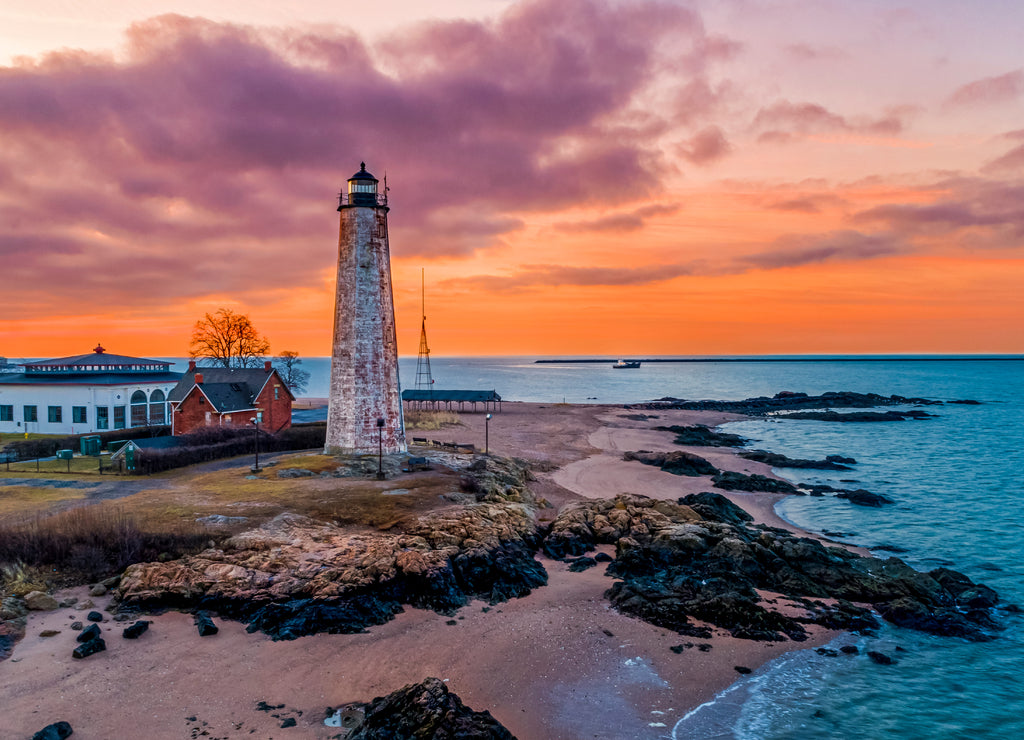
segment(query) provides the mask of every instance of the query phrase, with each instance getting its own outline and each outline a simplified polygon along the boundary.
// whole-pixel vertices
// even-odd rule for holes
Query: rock
[[[81,631],[76,637],[76,641],[80,643],[84,643],[100,637],[102,632],[97,624],[91,624],[89,627]]]
[[[726,490],[737,491],[782,493],[793,494],[800,493],[798,489],[788,482],[772,478],[758,474],[746,475],[742,473],[731,471],[723,471],[713,477],[713,486]]]
[[[106,646],[102,637],[95,637],[94,639],[84,642],[74,649],[72,656],[75,659],[83,659],[89,656],[106,650]]]
[[[845,645],[840,647],[840,651],[844,654],[851,655],[855,655],[859,654],[859,649],[854,645]]]
[[[746,675],[752,673],[752,669],[748,667],[742,666],[734,666],[734,670],[738,673],[742,675]]]
[[[76,603],[74,606],[75,610],[82,611],[94,608],[94,602],[90,599],[84,600],[86,601]]]
[[[19,598],[11,596],[3,598],[0,602],[0,620],[11,620],[20,618],[26,616],[29,610],[25,601]]]
[[[740,401],[729,401],[707,400],[690,401],[671,398],[666,398],[653,402],[628,405],[626,409],[658,410],[673,409],[704,410],[753,415],[767,415],[782,411],[801,409],[845,408],[865,408],[900,405],[937,405],[943,402],[921,398],[909,398],[896,395],[884,396],[877,394],[842,391],[813,396],[797,392],[788,392],[785,396],[778,394],[773,398],[765,397],[750,398]]]
[[[60,634],[60,630],[47,629],[40,631],[39,636],[45,638],[52,637]]]
[[[284,719],[281,723],[280,727],[283,729],[297,726],[297,722],[295,718],[290,717]]]
[[[147,631],[151,622],[144,620],[140,620],[123,629],[123,637],[126,639],[136,639]]]
[[[911,410],[907,411],[896,411],[874,412],[867,411],[844,413],[832,411],[815,411],[797,412],[781,415],[777,418],[800,420],[811,420],[831,422],[883,422],[902,421],[906,419],[921,419],[932,418],[936,416],[920,410]]]
[[[314,475],[311,470],[298,468],[289,468],[276,471],[278,478],[290,479],[306,477],[311,477]]]
[[[594,558],[584,556],[571,561],[568,569],[572,572],[581,572],[597,565],[597,560]]]
[[[65,721],[60,721],[49,725],[37,732],[32,736],[31,740],[64,740],[73,734],[73,730],[70,724]]]
[[[605,552],[600,552],[594,555],[594,560],[598,563],[605,563],[612,562],[613,558]]]
[[[883,653],[875,651],[868,651],[867,656],[874,662],[881,665],[893,665],[896,661],[889,656]]]
[[[733,503],[723,495],[713,492],[703,492],[696,494],[691,494],[679,499],[679,503],[688,506],[706,520],[739,525],[753,521],[753,517],[740,507]]]
[[[108,589],[115,588],[119,584],[120,580],[120,575],[116,575],[101,581],[101,584]]]
[[[818,654],[827,657],[838,657],[839,654],[838,651],[829,648],[821,647],[814,650]]]
[[[362,722],[350,730],[345,740],[383,740],[387,738],[421,738],[480,740],[515,740],[514,736],[487,711],[474,711],[464,705],[457,695],[449,691],[444,682],[436,678],[427,678],[421,683],[406,686],[386,696],[377,698],[368,703],[339,709],[352,718],[359,715],[353,710],[361,706],[363,710]]]
[[[880,507],[886,504],[892,504],[893,500],[881,495],[872,493],[863,489],[840,491],[835,497],[845,499],[856,505],[881,508]]]
[[[220,630],[206,612],[201,611],[194,614],[194,621],[200,636],[202,637],[216,635]]]
[[[839,460],[848,460],[850,459],[833,455],[823,460],[796,459],[777,453],[760,450],[740,451],[740,457],[757,462],[767,464],[773,467],[804,469],[839,470],[851,470],[846,464],[840,464]]]
[[[79,631],[83,629],[83,623],[80,621],[74,621],[70,626],[71,630]]]
[[[207,526],[225,526],[243,523],[248,521],[248,517],[240,516],[227,516],[218,514],[197,518],[195,521],[200,524]]]
[[[33,591],[24,596],[24,600],[25,604],[29,610],[38,611],[48,611],[57,609],[59,605],[56,599],[47,593],[39,591]]]
[[[107,588],[101,584],[96,584],[91,587],[89,591],[89,595],[95,597],[101,597],[107,594]]]
[[[695,477],[705,475],[714,475],[720,471],[702,457],[685,451],[663,452],[640,452],[627,452],[623,455],[623,459],[628,461],[635,460],[644,464],[656,466],[669,473],[676,475]]]
[[[655,427],[661,431],[669,431],[677,434],[674,441],[676,445],[687,446],[739,447],[747,443],[746,439],[738,435],[715,431],[703,425],[689,426],[682,426],[675,425]]]
[[[828,455],[825,459],[826,462],[835,463],[842,465],[849,465],[856,464],[856,459],[839,455]]]
[[[61,599],[58,604],[60,608],[68,608],[74,606],[77,602],[77,597],[66,597],[68,598]]]
[[[87,614],[86,619],[91,622],[103,622],[104,618],[101,612],[95,611],[91,611]]]

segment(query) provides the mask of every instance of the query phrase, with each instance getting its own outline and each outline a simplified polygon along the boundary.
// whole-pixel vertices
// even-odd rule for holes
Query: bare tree
[[[259,367],[270,350],[270,342],[260,335],[251,322],[247,315],[236,313],[229,309],[221,308],[212,314],[206,313],[204,318],[196,322],[193,329],[189,353],[191,358],[202,360],[210,364],[227,368],[250,368]]]
[[[302,362],[297,352],[284,350],[275,359],[275,367],[284,382],[295,396],[307,389],[310,373],[298,367]]]

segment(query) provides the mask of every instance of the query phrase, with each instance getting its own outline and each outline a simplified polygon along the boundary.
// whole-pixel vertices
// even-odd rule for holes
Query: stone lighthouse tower
[[[379,443],[384,452],[406,451],[406,443],[399,384],[396,337],[387,225],[387,194],[378,192],[378,180],[361,164],[361,169],[348,180],[347,190],[339,196],[340,230],[328,420],[325,453],[377,452]]]

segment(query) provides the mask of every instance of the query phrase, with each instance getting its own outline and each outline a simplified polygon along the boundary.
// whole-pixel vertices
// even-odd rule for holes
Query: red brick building
[[[188,370],[167,396],[171,409],[172,435],[182,435],[203,427],[216,426],[251,428],[252,418],[258,418],[261,429],[273,434],[291,426],[292,405],[294,396],[268,360],[262,369],[197,368],[194,362],[190,362]]]

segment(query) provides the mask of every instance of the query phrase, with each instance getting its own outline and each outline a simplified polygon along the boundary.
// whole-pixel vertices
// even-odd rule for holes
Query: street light
[[[489,422],[492,418],[492,414],[488,413],[485,417],[485,456],[489,455]]]
[[[385,480],[385,475],[382,466],[382,436],[385,423],[384,418],[377,418],[376,423],[379,434],[378,468],[377,477],[378,480]]]
[[[255,473],[259,471],[259,438],[258,434],[259,416],[249,418],[251,423],[254,425],[254,437],[255,459],[255,463],[251,471]]]

